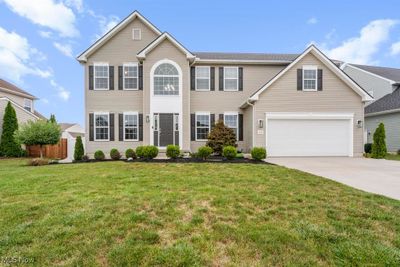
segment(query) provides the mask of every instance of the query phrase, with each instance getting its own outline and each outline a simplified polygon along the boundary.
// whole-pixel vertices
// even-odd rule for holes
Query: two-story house
[[[163,148],[170,144],[176,144],[186,151],[195,151],[207,141],[207,136],[216,121],[221,120],[236,133],[239,150],[248,151],[253,147],[266,147],[270,156],[360,156],[363,150],[363,134],[364,102],[372,100],[371,96],[350,78],[336,65],[313,45],[300,54],[212,53],[190,51],[167,32],[162,32],[136,10],[76,58],[84,66],[85,92],[86,150],[90,156],[98,149],[108,152],[114,147],[121,151],[145,144],[150,144]]]
[[[35,108],[34,104],[37,99],[36,97],[11,83],[4,80],[0,78],[0,139],[1,135],[3,120],[5,109],[9,101],[11,103],[16,112],[18,123],[24,123],[30,120],[46,119],[45,117],[38,112]]]

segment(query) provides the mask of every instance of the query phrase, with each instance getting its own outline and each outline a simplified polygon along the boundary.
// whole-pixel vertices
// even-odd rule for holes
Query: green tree
[[[386,141],[385,140],[386,136],[385,135],[385,131],[384,124],[382,123],[380,123],[373,136],[372,152],[371,153],[372,158],[375,158],[380,159],[385,157],[387,153]]]
[[[82,160],[82,158],[84,154],[84,149],[81,136],[77,136],[76,139],[74,153],[74,160]]]
[[[51,113],[50,118],[48,121],[52,123],[57,123],[56,119],[54,114],[52,114]]]
[[[22,155],[22,150],[20,145],[17,141],[14,136],[14,132],[18,129],[18,122],[17,118],[16,113],[10,102],[6,105],[3,121],[2,131],[0,143],[0,155],[11,157],[17,157]]]
[[[59,125],[54,123],[49,122],[44,120],[39,120],[34,122],[30,120],[27,124],[22,125],[20,129],[15,132],[15,138],[21,143],[27,145],[40,145],[40,157],[43,158],[42,149],[44,145],[53,145],[58,143],[60,139],[61,135],[61,130]]]
[[[221,155],[224,147],[227,146],[231,146],[235,147],[237,146],[236,141],[236,136],[233,130],[230,128],[224,125],[223,121],[218,121],[213,128],[210,133],[206,145],[212,148],[214,153],[218,154],[216,155]]]

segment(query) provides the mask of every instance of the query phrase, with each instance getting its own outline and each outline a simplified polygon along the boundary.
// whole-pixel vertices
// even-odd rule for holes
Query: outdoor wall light
[[[362,128],[363,126],[363,121],[362,120],[358,120],[357,122],[357,126],[358,128]]]
[[[258,121],[258,128],[263,128],[263,121],[264,120],[260,119]]]
[[[146,123],[149,123],[150,121],[150,115],[146,115]]]

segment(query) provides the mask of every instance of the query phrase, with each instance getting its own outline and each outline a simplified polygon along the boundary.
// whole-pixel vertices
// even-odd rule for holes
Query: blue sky
[[[387,1],[256,1],[217,0],[188,1],[166,0],[100,1],[75,0],[0,0],[0,77],[14,83],[40,98],[35,108],[46,116],[55,112],[58,121],[83,123],[84,102],[83,70],[74,57],[93,43],[96,39],[135,9],[139,11],[162,31],[168,31],[190,50],[196,51],[295,53],[301,53],[309,43],[314,43],[332,58],[355,63],[379,65],[400,68],[400,16],[398,12],[399,4],[397,0]]]

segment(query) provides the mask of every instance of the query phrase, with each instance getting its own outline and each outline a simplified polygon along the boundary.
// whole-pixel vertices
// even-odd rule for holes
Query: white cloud
[[[2,0],[7,4],[11,10],[19,15],[28,19],[32,22],[39,25],[49,28],[60,33],[61,36],[66,37],[74,37],[80,34],[75,25],[75,16],[72,10],[63,3],[52,0]]]
[[[46,38],[47,38],[47,39],[52,37],[52,32],[50,31],[40,31],[38,32],[41,37]]]
[[[65,5],[66,5],[73,8],[79,12],[80,13],[82,13],[84,11],[83,4],[83,0],[66,0],[64,1]]]
[[[67,90],[63,87],[57,83],[52,79],[51,78],[50,83],[58,92],[57,93],[57,94],[62,100],[67,101],[69,100],[70,96],[70,91]]]
[[[332,48],[328,48],[326,43],[321,44],[322,49],[329,57],[333,59],[342,60],[353,63],[364,64],[371,64],[374,62],[372,56],[377,53],[380,47],[384,42],[388,40],[390,31],[392,27],[398,23],[398,21],[389,19],[383,19],[381,20],[376,20],[372,21],[361,29],[359,36],[350,38],[342,42],[340,46]]]
[[[62,44],[58,42],[54,42],[53,44],[55,48],[61,52],[63,54],[68,57],[73,57],[73,53],[72,48],[70,44]]]
[[[318,23],[318,19],[316,17],[312,17],[307,20],[307,24],[314,24]]]
[[[396,56],[396,55],[400,55],[400,40],[399,42],[393,43],[391,46],[391,55]]]
[[[43,78],[47,78],[51,76],[51,71],[38,68],[36,64],[37,62],[45,59],[45,55],[36,49],[31,47],[27,39],[14,32],[9,32],[0,27],[0,74],[6,78],[20,83],[23,76],[28,75],[35,75]]]
[[[107,17],[97,14],[92,10],[88,10],[88,14],[98,20],[99,25],[100,33],[95,36],[95,39],[99,39],[101,37],[118,24],[120,21],[119,17],[115,16],[116,15],[111,15]]]

